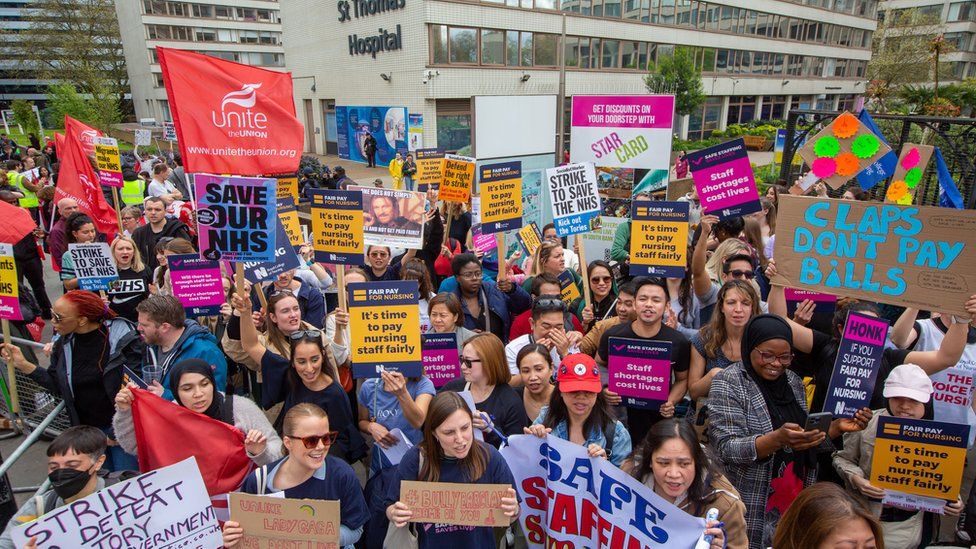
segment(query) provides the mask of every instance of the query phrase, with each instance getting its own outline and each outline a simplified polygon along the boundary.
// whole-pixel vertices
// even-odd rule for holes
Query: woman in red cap
[[[574,443],[586,446],[591,457],[605,457],[618,467],[632,452],[632,442],[626,427],[616,419],[603,394],[598,368],[593,358],[583,354],[572,354],[564,357],[557,371],[556,384],[548,407],[544,407],[532,426],[525,428],[525,433],[543,437],[549,434]]]

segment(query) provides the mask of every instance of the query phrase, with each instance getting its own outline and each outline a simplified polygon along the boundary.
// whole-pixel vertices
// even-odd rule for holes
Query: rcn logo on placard
[[[263,279],[267,278],[268,274],[268,272],[266,268],[262,267],[255,269],[254,274],[258,279]]]
[[[263,84],[255,83],[253,84],[244,84],[240,90],[232,91],[224,95],[221,102],[219,116],[217,111],[212,111],[212,122],[216,127],[224,129],[229,137],[253,137],[268,138],[268,119],[265,113],[252,110],[257,101],[257,91]]]

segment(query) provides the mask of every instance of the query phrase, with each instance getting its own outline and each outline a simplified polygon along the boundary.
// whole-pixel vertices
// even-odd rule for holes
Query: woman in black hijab
[[[259,466],[274,462],[282,456],[282,442],[265,415],[254,402],[245,397],[224,394],[217,390],[213,367],[204,360],[194,358],[181,361],[173,366],[170,375],[170,389],[177,404],[190,410],[236,427],[245,434],[245,448],[249,457]],[[130,386],[120,390],[115,402],[116,412],[113,420],[119,445],[135,456],[136,452],[136,439],[131,412],[132,394]]]
[[[710,415],[709,438],[725,466],[728,478],[738,490],[746,506],[747,531],[751,549],[769,547],[778,521],[800,490],[816,481],[817,452],[834,450],[830,440],[845,433],[864,429],[871,417],[871,409],[863,408],[852,418],[839,418],[832,421],[827,434],[818,430],[804,431],[807,414],[806,393],[801,379],[788,369],[793,359],[792,331],[788,323],[778,316],[765,314],[754,317],[745,328],[741,345],[742,361],[727,368],[714,378],[710,394]]]

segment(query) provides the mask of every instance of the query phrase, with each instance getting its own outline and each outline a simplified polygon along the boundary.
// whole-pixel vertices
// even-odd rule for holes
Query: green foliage
[[[744,135],[757,136],[762,136],[771,140],[775,139],[777,130],[785,127],[785,121],[779,120],[773,120],[771,121],[754,121],[744,124],[734,124],[728,125],[726,130],[722,131],[714,131],[711,137],[716,137],[730,139],[740,137]]]
[[[40,128],[36,117],[32,108],[34,103],[21,99],[13,101],[11,105],[14,115],[15,122],[22,127],[26,134],[32,133],[37,136],[40,136]]]
[[[650,93],[657,94],[675,94],[675,110],[678,115],[688,115],[700,108],[706,99],[703,87],[700,70],[695,66],[695,61],[690,49],[677,47],[671,56],[662,56],[658,61],[656,66],[645,78],[645,86]]]
[[[94,94],[88,97],[81,95],[71,83],[58,83],[49,86],[48,91],[49,97],[48,106],[45,110],[46,124],[53,128],[62,128],[64,124],[64,116],[68,115],[79,120],[102,130],[106,130],[121,121],[119,98],[111,93]]]

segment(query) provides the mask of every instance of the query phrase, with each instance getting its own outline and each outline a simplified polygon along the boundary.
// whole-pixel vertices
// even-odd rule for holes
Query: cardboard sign
[[[788,316],[792,317],[801,303],[806,300],[810,300],[814,302],[814,313],[832,313],[836,308],[837,296],[808,290],[799,290],[791,288],[785,288],[785,294],[787,305]]]
[[[535,222],[532,222],[524,226],[516,233],[516,238],[518,242],[524,250],[526,257],[532,256],[541,244],[542,236],[541,232]]]
[[[844,327],[825,401],[823,411],[832,413],[835,418],[853,417],[855,412],[862,408],[869,407],[882,358],[889,325],[886,320],[856,313],[850,312]]]
[[[13,255],[13,249],[12,244],[0,243],[0,319],[13,320],[23,320],[22,314],[19,303],[19,279],[15,261]]]
[[[288,198],[277,199],[277,204],[278,216],[287,235],[287,240],[296,250],[305,244],[305,239],[302,234],[301,225],[294,199]],[[276,244],[280,244],[284,242],[276,242]]]
[[[532,435],[513,435],[500,451],[511,470],[521,499],[520,520],[529,549],[558,548],[657,548],[692,549],[701,537],[705,526],[705,520],[682,511],[656,494],[654,490],[621,470],[606,458],[589,458],[586,447],[550,435],[543,439]]]
[[[11,532],[14,544],[18,547],[24,547],[31,537],[36,536],[38,549],[97,547],[191,547],[202,549],[216,549],[222,546],[222,536],[215,512],[195,460],[191,457],[178,463],[149,472],[128,480],[111,485],[89,496],[53,510],[34,521],[15,528]]]
[[[438,189],[444,173],[444,160],[445,156],[444,152],[437,149],[417,149],[414,153],[417,170],[413,177],[418,191],[425,192],[431,184]]]
[[[598,226],[601,206],[597,179],[594,164],[569,164],[546,170],[547,188],[552,206],[553,220],[557,233],[560,237],[587,232]]]
[[[436,388],[440,388],[447,383],[461,377],[460,362],[456,332],[448,333],[431,333],[422,335],[422,359],[425,376],[429,378]]]
[[[120,155],[117,140],[110,137],[95,137],[94,142],[96,163],[99,171],[99,181],[101,185],[105,186],[122,188],[123,184]]]
[[[572,100],[570,155],[574,162],[591,162],[600,166],[669,170],[670,160],[675,102],[675,96],[669,95],[603,96],[573,95]]]
[[[964,305],[976,287],[976,246],[968,236],[976,233],[976,211],[949,208],[908,206],[781,195],[778,214],[778,229],[774,252],[778,274],[773,284],[919,309],[966,315]]]
[[[197,218],[200,255],[206,259],[236,261],[273,261],[275,254],[275,236],[276,200],[274,179],[217,176],[197,174],[194,179],[198,207]]]
[[[277,199],[290,198],[297,203],[299,200],[299,188],[298,177],[277,177]]]
[[[443,174],[438,193],[439,200],[446,202],[453,202],[466,203],[470,200],[475,174],[475,159],[469,157],[454,155],[445,155],[443,165]]]
[[[181,303],[189,316],[208,316],[218,314],[221,306],[226,301],[219,262],[200,258],[194,254],[185,255],[170,255],[167,260],[173,288],[173,294]]]
[[[509,521],[501,508],[501,499],[508,496],[511,486],[507,484],[472,484],[437,482],[425,482],[402,480],[400,486],[400,500],[412,510],[411,522],[444,524],[470,526],[493,526],[508,527]]]
[[[583,233],[575,237],[580,243],[584,251],[584,255],[587,260],[591,262],[595,260],[611,261],[610,254],[612,247],[613,240],[620,225],[629,221],[627,218],[621,218],[605,216],[601,216],[600,227],[587,233]]]
[[[920,496],[937,498],[952,501],[959,497],[970,426],[957,424],[888,416],[878,417],[876,439],[870,481],[874,486]]]
[[[317,261],[333,264],[358,265],[363,263],[364,249],[363,218],[363,192],[353,191],[316,189],[311,191],[312,243]]]
[[[571,305],[573,302],[581,297],[580,290],[576,283],[574,278],[569,270],[564,270],[558,277],[561,288],[561,298],[567,305]]]
[[[383,369],[400,372],[406,377],[417,377],[423,374],[421,348],[419,308],[419,290],[417,281],[397,281],[389,282],[353,283],[347,285],[350,322],[350,351],[354,378],[368,378],[379,377]]]
[[[411,249],[421,249],[423,245],[423,228],[426,221],[426,193],[371,187],[349,186],[348,191],[362,191],[363,239],[367,247],[373,245]]]
[[[623,405],[634,408],[653,409],[659,408],[661,403],[668,399],[671,379],[671,342],[611,337],[608,342],[609,346],[608,369],[609,378],[608,389],[617,393],[623,398]]]
[[[689,202],[641,201],[634,201],[631,209],[632,217],[630,251],[630,275],[635,276],[644,275],[671,278],[683,278],[686,272],[689,222]]]
[[[164,130],[163,131],[164,138],[166,141],[175,142],[177,141],[177,134],[175,124],[171,122],[164,122],[163,125]]]
[[[837,189],[890,151],[890,147],[876,135],[854,115],[845,111],[822,130],[810,139],[799,149],[798,154],[811,168],[811,172],[818,178],[824,181],[832,188]]]
[[[934,146],[905,143],[897,162],[895,172],[892,177],[892,181],[888,188],[885,201],[904,205],[908,205],[913,203],[917,188],[922,180],[925,170],[934,152]]]
[[[97,292],[102,291],[108,291],[110,284],[119,278],[118,271],[108,243],[102,242],[83,244],[68,244],[68,251],[73,262],[76,276],[78,280],[80,289]]]
[[[744,216],[761,210],[755,179],[744,141],[741,138],[687,154],[687,158],[702,207],[703,213],[716,215],[721,219]]]
[[[245,278],[253,284],[260,282],[276,279],[281,274],[293,269],[298,269],[303,262],[296,253],[293,247],[289,245],[289,237],[279,217],[276,221],[276,237],[275,260],[271,262],[243,262]]]
[[[134,132],[134,142],[135,146],[147,146],[151,145],[152,137],[152,131],[148,129],[136,129]]]
[[[522,227],[523,204],[522,199],[522,174],[520,161],[483,165],[480,169],[480,180],[479,189],[482,201],[480,214],[483,234],[490,234],[512,230]]]
[[[340,501],[313,499],[290,499],[272,496],[261,496],[232,491],[229,495],[229,511],[231,520],[239,523],[244,535],[241,541],[241,547],[257,549],[271,549],[281,547],[317,547],[338,549],[340,530]]]

